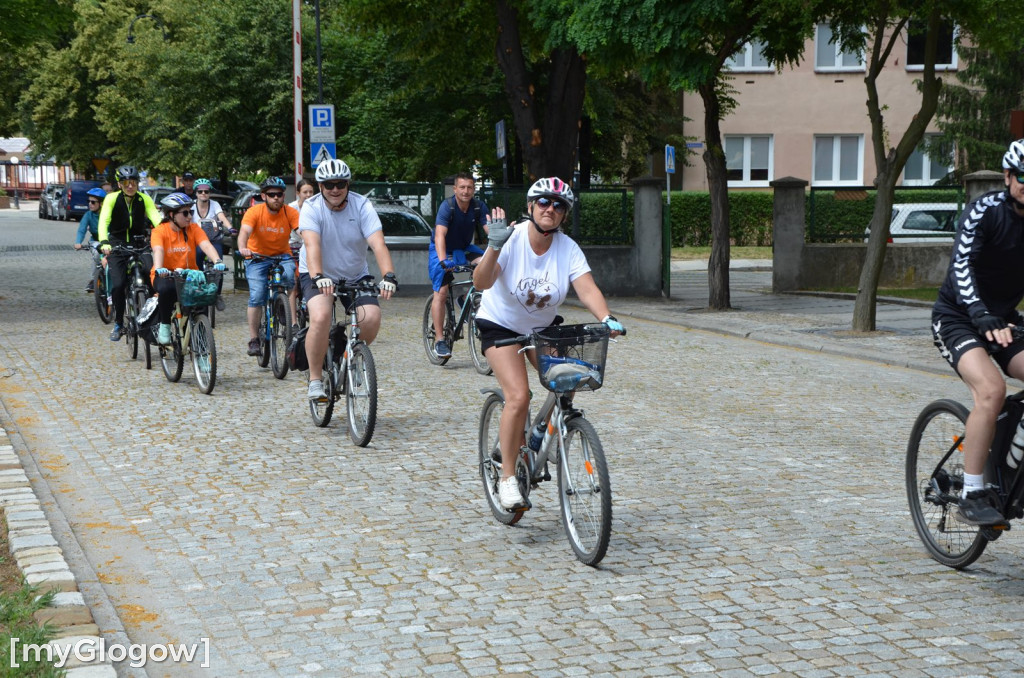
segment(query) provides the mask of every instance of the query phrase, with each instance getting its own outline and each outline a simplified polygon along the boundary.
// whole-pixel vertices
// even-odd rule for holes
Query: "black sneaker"
[[[966,497],[960,498],[958,509],[955,514],[956,519],[963,523],[976,526],[1004,528],[1008,526],[1008,522],[997,508],[998,498],[994,491],[990,489],[970,491]]]

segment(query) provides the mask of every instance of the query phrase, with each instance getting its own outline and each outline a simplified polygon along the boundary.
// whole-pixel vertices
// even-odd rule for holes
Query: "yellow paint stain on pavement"
[[[106,584],[119,584],[123,583],[123,578],[112,574],[104,573],[97,573],[97,578],[101,583]]]
[[[125,604],[127,605],[116,606],[118,610],[122,611],[121,617],[125,622],[138,624],[144,622],[154,622],[159,616],[155,613],[149,612],[141,606]]]

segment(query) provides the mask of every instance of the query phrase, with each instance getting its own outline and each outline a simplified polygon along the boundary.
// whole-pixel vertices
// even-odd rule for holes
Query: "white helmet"
[[[573,207],[575,199],[572,190],[569,185],[557,177],[540,178],[532,185],[528,191],[527,198],[528,203],[532,202],[541,197],[545,197],[564,202],[570,211]]]
[[[338,180],[351,180],[351,171],[345,162],[337,159],[329,159],[319,164],[315,173],[315,178],[318,182]]]
[[[1004,154],[1002,163],[1003,169],[1018,173],[1024,173],[1024,139],[1020,139],[1011,143],[1006,153]]]

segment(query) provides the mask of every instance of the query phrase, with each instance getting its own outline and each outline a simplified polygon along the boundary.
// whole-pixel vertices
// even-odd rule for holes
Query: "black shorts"
[[[987,341],[978,331],[970,320],[957,316],[935,313],[932,317],[932,331],[934,343],[942,356],[953,368],[959,374],[957,367],[959,361],[966,352],[975,348],[984,348],[1000,367],[1005,374],[1009,375],[1008,368],[1010,361],[1018,354],[1024,351],[1024,340],[1017,340],[1004,348],[995,343]]]
[[[307,303],[313,298],[322,293],[312,280],[308,273],[299,273],[298,280],[303,298]],[[354,305],[357,306],[370,305],[379,306],[378,298],[368,295],[356,297]],[[351,296],[341,297],[344,304],[344,313],[349,313],[353,303]]]
[[[496,341],[504,339],[511,339],[521,336],[519,332],[514,331],[491,321],[477,318],[476,323],[479,334],[480,344],[482,353],[486,353],[489,348],[493,347]],[[526,344],[520,343],[520,347]]]

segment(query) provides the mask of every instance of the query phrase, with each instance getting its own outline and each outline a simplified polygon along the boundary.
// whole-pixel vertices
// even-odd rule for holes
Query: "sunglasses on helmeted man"
[[[209,190],[201,189],[197,189],[196,192],[198,194],[209,194],[210,192]]]
[[[284,193],[279,191],[272,191],[268,192],[265,192],[265,195],[269,198],[279,198],[283,197]]]
[[[1019,173],[1021,174],[1015,174],[1016,179],[1018,183],[1023,184],[1024,184],[1024,173]]]
[[[90,204],[99,204],[99,200],[93,199],[89,199],[88,202]]]
[[[345,180],[339,181],[324,181],[319,184],[325,189],[330,190],[343,189],[348,187],[349,182]]]
[[[543,210],[553,206],[554,210],[559,213],[563,213],[567,211],[567,206],[563,201],[553,200],[545,197],[541,197],[536,200],[536,204]]]

